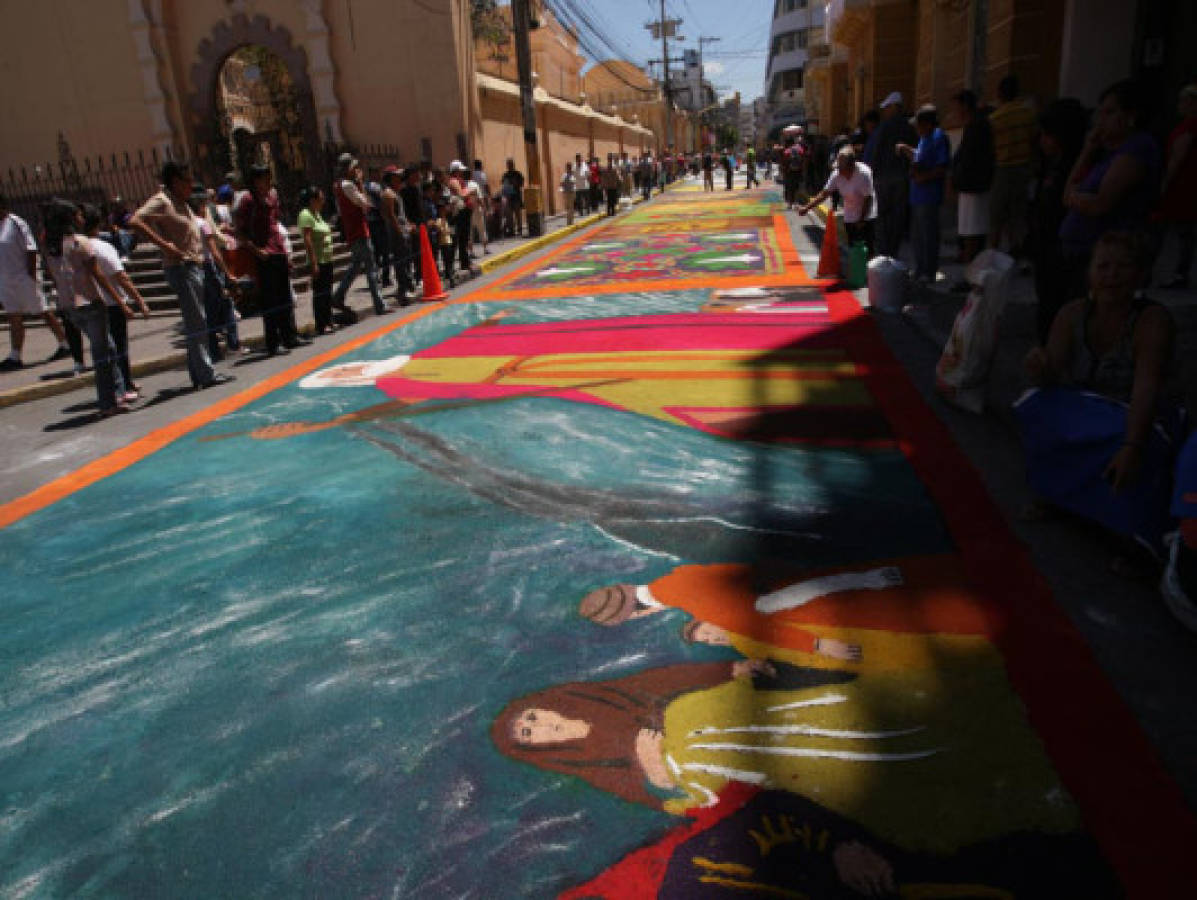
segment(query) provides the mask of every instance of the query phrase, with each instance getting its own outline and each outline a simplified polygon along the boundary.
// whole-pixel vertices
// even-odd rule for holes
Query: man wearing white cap
[[[916,145],[919,137],[903,113],[903,95],[894,91],[880,103],[882,120],[867,148],[864,161],[873,172],[878,214],[876,248],[880,255],[897,257],[907,225],[908,213],[908,160],[895,149],[899,144]]]

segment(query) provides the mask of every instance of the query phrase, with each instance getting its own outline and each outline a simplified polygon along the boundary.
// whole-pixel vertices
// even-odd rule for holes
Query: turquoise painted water
[[[616,581],[647,582],[683,562],[749,561],[766,551],[817,565],[946,550],[949,542],[929,500],[900,455],[737,445],[626,413],[536,398],[270,441],[200,439],[277,422],[324,419],[385,400],[373,387],[308,391],[290,385],[0,533],[0,895],[22,897],[545,896],[590,877],[673,824],[671,818],[498,755],[486,734],[492,718],[511,698],[558,682],[618,676],[707,654],[677,640],[677,621],[661,616],[609,631],[580,620],[576,603],[590,589]],[[513,304],[510,322],[694,310],[704,297],[694,293]],[[428,347],[495,312],[495,306],[461,306],[440,311],[349,356],[373,360]]]

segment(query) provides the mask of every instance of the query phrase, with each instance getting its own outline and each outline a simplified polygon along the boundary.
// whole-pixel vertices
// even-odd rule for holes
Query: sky
[[[718,37],[720,41],[702,46],[706,79],[714,85],[722,98],[740,91],[742,100],[749,101],[763,94],[768,42],[774,0],[665,0],[666,16],[684,20],[678,31],[686,39],[676,45],[670,40],[670,57],[681,56],[685,49],[698,49],[698,37]],[[662,45],[644,27],[645,23],[660,18],[660,0],[545,0],[550,8],[562,10],[568,18],[570,7],[583,11],[621,52],[622,57],[642,66],[650,59],[660,59]],[[612,50],[600,45],[603,60],[616,55]]]

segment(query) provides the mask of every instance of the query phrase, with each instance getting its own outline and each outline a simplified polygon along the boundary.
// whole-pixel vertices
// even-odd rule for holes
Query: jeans
[[[95,382],[99,408],[102,412],[113,408],[126,391],[125,383],[116,359],[116,350],[109,332],[108,314],[102,302],[96,301],[84,306],[68,309],[68,316],[80,332],[87,335],[94,364]]]
[[[391,261],[390,244],[386,226],[382,219],[370,217],[367,222],[376,270],[380,273],[381,283],[383,287],[389,286],[390,279],[389,272]]]
[[[191,262],[164,267],[165,279],[178,297],[183,322],[189,375],[194,386],[201,387],[208,385],[215,375],[207,348],[207,324],[203,307],[204,287],[203,273],[200,264]]]
[[[350,264],[334,294],[334,305],[338,307],[344,306],[347,293],[352,282],[359,272],[365,272],[376,315],[385,312],[385,306],[380,292],[372,245],[369,238],[360,238],[350,245],[351,258]]]
[[[915,266],[915,276],[925,276],[934,279],[938,271],[940,242],[940,205],[916,205],[912,208],[912,242],[914,246]]]
[[[617,210],[619,199],[619,188],[606,188],[605,193],[607,216],[614,216]]]
[[[454,217],[453,221],[454,237],[454,244],[457,250],[459,267],[468,274],[471,269],[471,258],[469,250],[470,234],[472,219],[472,211],[467,207],[463,207]]]
[[[280,344],[286,347],[294,346],[297,338],[293,318],[293,302],[289,275],[288,258],[283,254],[272,254],[258,260],[258,277],[265,346],[269,354],[276,353]]]
[[[208,334],[208,342],[209,352],[213,359],[219,357],[220,353],[219,335],[224,332],[229,350],[237,350],[240,346],[237,322],[233,304],[227,293],[224,278],[212,262],[204,262],[204,306],[209,329]]]
[[[84,356],[81,333],[72,320],[66,309],[59,308],[60,318],[72,357],[76,365],[82,370],[84,363]]]
[[[797,198],[801,184],[801,175],[797,172],[792,170],[786,173],[784,184],[784,196],[787,207],[798,202]]]
[[[126,390],[131,390],[133,383],[129,361],[128,344],[128,321],[122,308],[114,305],[106,307],[110,337],[113,345],[117,365],[123,380]]]
[[[414,282],[412,276],[412,260],[411,241],[407,235],[388,231],[389,249],[389,259],[394,271],[396,287],[401,299],[405,299],[402,295],[414,290]]]
[[[877,250],[879,254],[893,258],[898,257],[908,218],[908,186],[905,179],[890,179],[876,183],[875,187],[877,210]]]

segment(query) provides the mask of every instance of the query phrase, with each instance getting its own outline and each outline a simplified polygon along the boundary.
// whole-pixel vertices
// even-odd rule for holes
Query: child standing
[[[574,172],[572,163],[568,162],[565,165],[565,171],[560,183],[560,189],[563,195],[563,205],[567,220],[567,226],[573,224],[575,212],[577,184],[577,178]]]
[[[436,242],[440,250],[442,261],[444,276],[450,287],[455,287],[454,274],[454,236],[449,226],[447,217],[448,207],[446,203],[442,202],[437,204],[436,217],[433,224],[436,231]]]

